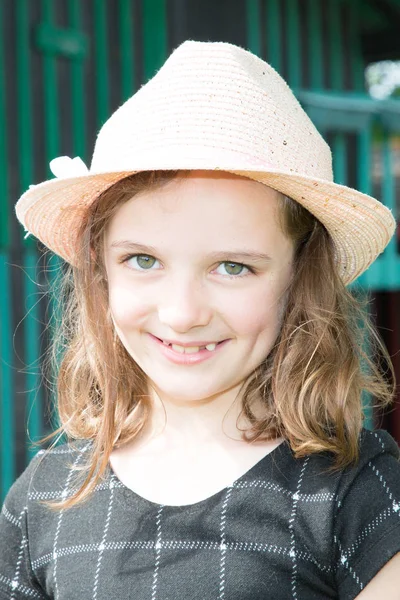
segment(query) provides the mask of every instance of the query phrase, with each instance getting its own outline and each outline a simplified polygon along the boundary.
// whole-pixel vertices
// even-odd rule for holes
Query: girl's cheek
[[[242,298],[240,302],[234,302],[231,297],[228,307],[229,321],[235,324],[235,328],[238,333],[249,334],[256,334],[267,327],[270,328],[278,323],[280,315],[280,307],[279,296],[275,289],[268,288],[264,288],[256,292],[253,287],[252,293],[246,298]]]
[[[261,286],[258,290],[253,287],[246,294],[242,289],[235,295],[231,289],[228,294],[222,293],[213,297],[209,297],[209,301],[212,305],[215,313],[221,317],[229,326],[239,334],[256,334],[267,327],[271,328],[280,321],[281,304],[277,287],[271,283],[267,286]],[[141,324],[152,313],[152,318],[157,317],[158,304],[154,294],[145,293],[139,289],[133,289],[125,285],[119,285],[115,282],[110,287],[109,301],[112,313],[117,324],[121,327],[131,328]],[[165,293],[160,296],[165,297]]]
[[[110,308],[115,320],[120,326],[123,325],[133,324],[142,317],[145,316],[149,309],[149,304],[142,299],[136,294],[123,288],[114,288],[109,297]]]

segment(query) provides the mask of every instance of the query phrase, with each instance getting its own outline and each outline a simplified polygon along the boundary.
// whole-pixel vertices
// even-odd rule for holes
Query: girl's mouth
[[[228,339],[215,344],[209,344],[208,347],[203,348],[199,347],[192,347],[186,348],[172,344],[173,345],[168,345],[158,338],[149,333],[151,339],[155,341],[162,352],[169,360],[177,364],[184,364],[189,365],[198,363],[208,359],[219,353],[219,352],[230,340]]]

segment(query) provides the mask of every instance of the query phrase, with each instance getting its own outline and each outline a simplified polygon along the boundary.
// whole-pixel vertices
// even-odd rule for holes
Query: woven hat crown
[[[188,40],[175,49],[154,77],[145,84],[110,117],[98,134],[92,160],[91,171],[95,173],[136,169],[161,154],[165,168],[176,166],[176,154],[185,149],[179,158],[182,169],[191,167],[194,158],[205,161],[207,167],[213,155],[218,156],[219,164],[226,159],[232,169],[232,158],[237,157],[239,169],[245,168],[243,160],[248,161],[253,170],[259,163],[274,170],[280,170],[333,180],[331,151],[281,76],[269,65],[247,50],[225,42],[205,43]]]
[[[373,197],[333,181],[331,150],[309,118],[284,80],[269,64],[245,49],[225,42],[203,42],[187,40],[173,51],[158,72],[113,114],[102,127],[96,140],[90,171],[80,158],[59,157],[51,161],[50,166],[56,178],[31,186],[20,198],[15,206],[16,214],[28,234],[32,233],[49,248],[70,263],[77,265],[78,234],[90,207],[102,192],[124,177],[141,171],[166,170],[220,170],[253,179],[288,196],[309,210],[326,228],[332,239],[339,274],[345,284],[352,282],[382,253],[392,237],[397,224],[390,210]]]

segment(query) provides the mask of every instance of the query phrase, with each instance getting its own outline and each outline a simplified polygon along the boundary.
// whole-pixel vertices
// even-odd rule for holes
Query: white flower
[[[82,175],[86,175],[89,171],[85,164],[80,157],[76,157],[72,159],[67,156],[60,156],[50,161],[49,165],[52,172],[57,178],[62,178],[77,177]]]

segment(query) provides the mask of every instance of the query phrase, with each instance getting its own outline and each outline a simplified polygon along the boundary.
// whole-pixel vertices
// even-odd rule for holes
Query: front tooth
[[[200,347],[185,347],[187,348],[178,345],[172,344],[171,346],[174,351],[181,353],[194,353],[199,352]]]
[[[199,352],[200,351],[200,347],[185,347],[184,350],[186,354],[195,353]]]
[[[173,344],[171,344],[171,348],[175,351],[180,353],[184,353],[184,348],[180,346]]]

